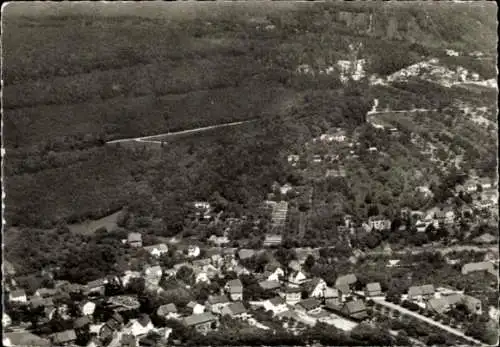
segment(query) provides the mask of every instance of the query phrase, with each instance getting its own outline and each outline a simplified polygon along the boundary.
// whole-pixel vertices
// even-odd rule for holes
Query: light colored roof
[[[163,305],[158,308],[157,313],[159,315],[166,315],[169,313],[175,313],[177,312],[177,308],[175,304],[173,303],[168,303],[170,304]]]
[[[381,292],[381,288],[380,283],[377,282],[367,283],[366,287],[369,292]]]
[[[331,298],[335,298],[339,297],[339,293],[338,289],[329,287],[327,287],[325,291],[325,297],[326,299]]]
[[[242,259],[246,259],[251,257],[255,255],[256,252],[254,250],[250,249],[242,249],[238,251],[239,258]]]
[[[228,286],[231,292],[235,290],[240,291],[243,287],[242,282],[238,279],[233,279],[235,280],[231,280],[226,283],[226,286]]]
[[[51,344],[49,340],[45,339],[26,331],[21,332],[4,332],[3,337],[4,341],[7,337],[13,346],[35,346],[39,347],[44,346],[50,346]]]
[[[259,286],[262,288],[266,290],[276,289],[280,287],[281,286],[279,282],[277,281],[261,281],[263,282],[259,282]]]
[[[336,279],[335,285],[336,287],[339,285],[343,285],[348,284],[346,285],[351,285],[357,282],[357,277],[353,274],[346,274],[348,275],[341,276]]]
[[[434,287],[432,284],[428,284],[428,285],[417,286],[413,286],[409,288],[408,293],[409,296],[425,295],[429,295],[434,293],[435,291]]]
[[[160,244],[158,244],[144,247],[144,249],[150,252],[156,250],[160,251],[161,252],[168,252],[168,247],[166,244],[162,243]]]
[[[215,321],[216,317],[209,312],[205,312],[203,313],[189,316],[184,318],[184,324],[188,326],[193,326],[208,322]]]
[[[474,263],[470,263],[466,264],[462,267],[462,271],[463,273],[467,273],[475,271],[489,271],[493,270],[493,264],[490,262],[478,262]]]
[[[136,232],[133,232],[128,234],[128,240],[129,242],[133,242],[142,241],[142,236],[141,234]]]
[[[12,298],[16,298],[24,296],[26,296],[26,293],[24,289],[17,289],[10,292],[9,293],[9,297]]]

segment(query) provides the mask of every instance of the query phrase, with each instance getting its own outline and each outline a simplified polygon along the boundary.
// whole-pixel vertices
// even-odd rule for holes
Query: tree
[[[177,279],[184,282],[188,284],[192,284],[194,281],[194,274],[193,269],[187,266],[183,266],[177,271],[176,275],[176,279]]]
[[[315,264],[315,260],[314,256],[310,255],[308,255],[305,261],[304,266],[304,270],[308,272],[310,271]]]

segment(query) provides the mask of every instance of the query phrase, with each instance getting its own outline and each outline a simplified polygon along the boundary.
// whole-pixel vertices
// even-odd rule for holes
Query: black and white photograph
[[[11,1],[1,6],[2,277],[2,345],[8,347],[81,347],[413,346],[496,346],[499,342],[499,271],[497,2],[490,1]]]

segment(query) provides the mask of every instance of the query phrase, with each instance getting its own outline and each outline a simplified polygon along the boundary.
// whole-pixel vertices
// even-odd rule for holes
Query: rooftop
[[[184,318],[184,324],[188,326],[194,326],[205,323],[209,322],[216,321],[216,317],[209,312],[205,312],[203,313],[189,316]]]

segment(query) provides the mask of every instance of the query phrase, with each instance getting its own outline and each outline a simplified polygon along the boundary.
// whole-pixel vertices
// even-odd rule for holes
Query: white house
[[[20,289],[12,291],[9,294],[9,301],[12,302],[27,303],[28,300],[27,299],[26,293],[24,290]]]
[[[166,244],[162,243],[161,244],[151,245],[153,246],[148,246],[144,247],[145,250],[149,252],[152,256],[159,257],[163,254],[167,254],[168,252],[168,247]]]
[[[301,271],[295,271],[291,273],[288,279],[289,284],[292,286],[299,286],[301,285],[307,280],[307,276]]]
[[[190,245],[187,250],[188,252],[187,256],[193,258],[195,258],[199,256],[201,252],[199,247],[194,245]]]
[[[134,336],[134,337],[138,337],[147,335],[150,331],[154,330],[154,326],[150,319],[148,315],[144,315],[137,319],[131,319],[124,329],[125,334],[130,334]]]
[[[230,302],[226,295],[217,295],[219,296],[210,295],[207,300],[206,302],[206,306],[209,307],[210,311],[213,313],[220,314],[223,308],[228,305],[230,304]]]
[[[81,312],[83,316],[92,315],[94,313],[96,305],[94,302],[90,301],[87,301],[80,305]]]
[[[189,308],[192,309],[192,313],[193,315],[200,314],[204,312],[205,312],[205,306],[200,304],[193,301],[192,301],[187,304],[188,309]]]
[[[163,273],[161,267],[157,265],[158,266],[155,266],[147,267],[144,272],[145,281],[154,285],[158,285],[161,279]]]
[[[319,278],[315,278],[305,283],[304,286],[305,289],[308,293],[309,297],[316,298],[322,298],[325,296],[325,292],[327,288],[326,282],[323,279]]]
[[[3,313],[2,318],[2,325],[3,327],[7,327],[11,325],[12,321],[8,314],[7,315],[4,311]]]
[[[279,293],[280,297],[284,299],[286,303],[290,305],[294,305],[300,301],[301,299],[301,289],[298,287],[288,287],[281,289]]]

